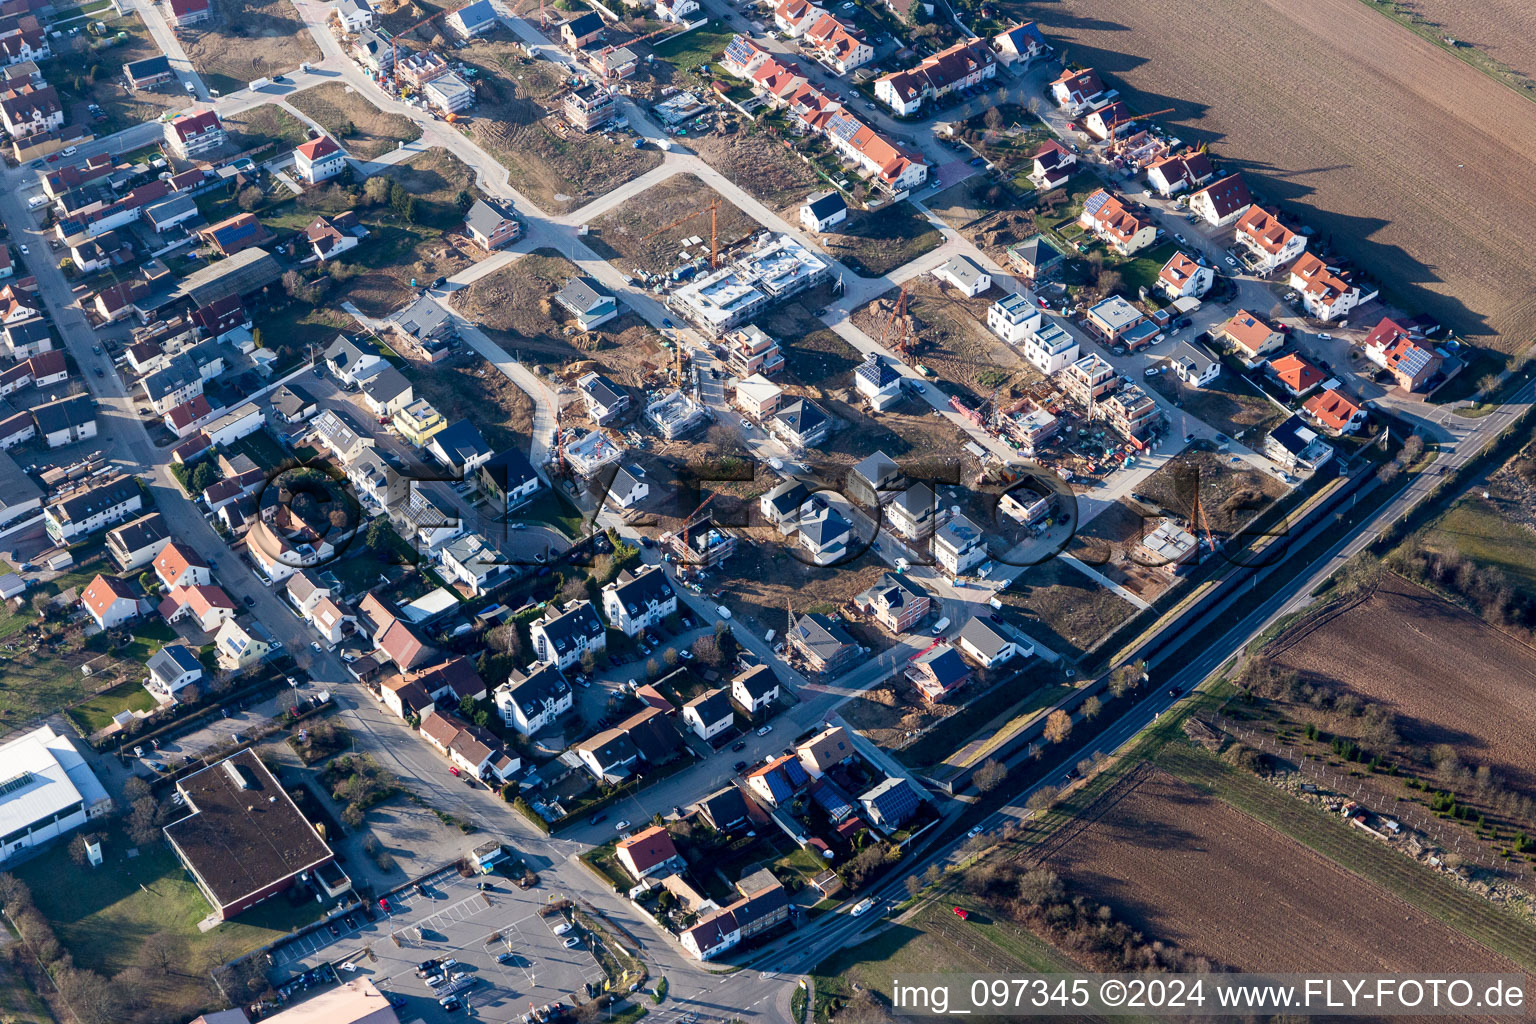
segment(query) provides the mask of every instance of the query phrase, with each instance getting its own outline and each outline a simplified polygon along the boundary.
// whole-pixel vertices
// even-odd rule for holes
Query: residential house
[[[1157,231],[1157,224],[1141,207],[1133,205],[1101,188],[1086,199],[1078,221],[1081,227],[1091,232],[1119,255],[1130,256],[1153,244]]]
[[[438,552],[437,557],[445,575],[450,581],[463,584],[474,596],[482,596],[521,575],[521,570],[510,555],[504,552],[497,544],[478,533],[466,533],[449,540]]]
[[[186,542],[173,542],[165,545],[153,561],[153,568],[156,576],[166,589],[212,584],[210,567]]]
[[[182,439],[193,433],[200,431],[203,426],[215,418],[215,413],[205,396],[200,394],[187,401],[171,409],[163,418],[163,423],[178,439]]]
[[[1094,407],[1094,416],[1107,422],[1120,435],[1138,447],[1158,422],[1157,404],[1139,385],[1127,384],[1108,396]]]
[[[567,605],[564,610],[557,610],[553,604],[545,612],[543,616],[530,625],[530,634],[538,661],[564,670],[579,663],[583,655],[590,650],[594,653],[606,649],[606,631],[591,602],[584,600]]]
[[[939,52],[925,58],[913,68],[883,75],[875,82],[875,96],[897,113],[905,115],[916,113],[925,101],[936,99],[956,91],[971,87],[996,77],[998,58],[980,39],[962,40]]]
[[[1198,150],[1163,157],[1150,164],[1146,171],[1148,182],[1159,195],[1168,198],[1188,188],[1193,188],[1203,185],[1215,176],[1215,171],[1206,153]]]
[[[465,230],[473,240],[487,250],[497,250],[517,239],[521,233],[521,226],[510,204],[478,198],[465,216]]]
[[[339,410],[325,409],[310,421],[310,437],[339,461],[343,467],[348,466],[365,450],[376,446],[373,437],[363,435],[344,419]]]
[[[530,500],[540,487],[542,482],[536,471],[521,450],[513,448],[504,451],[494,456],[479,467],[478,481],[481,489],[495,501],[500,512],[509,512]]]
[[[793,448],[801,449],[819,446],[830,433],[831,421],[827,414],[811,400],[798,397],[778,407],[768,425],[768,429]]]
[[[678,606],[677,594],[662,567],[653,565],[642,568],[638,574],[632,574],[627,570],[622,571],[618,579],[605,586],[602,591],[602,604],[604,613],[610,624],[632,637],[646,629],[656,627],[668,616],[676,613]]]
[[[1024,21],[1004,30],[993,37],[992,44],[1000,59],[1009,66],[1017,64],[1021,67],[1028,67],[1037,59],[1047,55],[1053,50],[1047,43],[1038,25],[1033,21]]]
[[[346,169],[346,155],[339,145],[327,135],[321,135],[297,146],[294,150],[295,169],[300,177],[309,184],[314,185],[338,175]]]
[[[308,616],[308,621],[328,648],[333,648],[356,630],[356,616],[331,597],[324,597],[312,607]]]
[[[119,476],[88,485],[55,500],[44,508],[45,529],[50,539],[56,544],[67,544],[125,520],[142,510],[143,500],[139,482],[136,478]]]
[[[35,87],[29,84],[7,90],[0,94],[0,123],[14,140],[54,131],[62,127],[65,119],[64,109],[53,86]]]
[[[163,134],[166,145],[177,158],[184,160],[199,160],[223,146],[227,137],[225,129],[217,114],[212,109],[194,114],[180,114],[164,124]],[[207,0],[201,0],[206,6]]]
[[[271,393],[270,400],[272,408],[277,417],[287,424],[302,423],[315,415],[319,409],[312,396],[301,386],[294,384],[283,384]]]
[[[615,473],[605,496],[606,503],[620,510],[633,509],[649,495],[650,488],[643,467],[637,464],[619,468]]]
[[[984,539],[986,533],[965,515],[957,515],[936,530],[933,537],[931,548],[935,561],[952,576],[968,575],[969,570],[985,561],[989,557]]]
[[[834,190],[829,190],[812,194],[800,208],[799,217],[801,223],[808,231],[823,232],[847,220],[847,206],[841,194]]]
[[[607,377],[594,371],[581,376],[576,383],[590,417],[597,425],[605,425],[624,415],[632,407],[629,393]]]
[[[790,479],[778,484],[759,498],[760,511],[764,519],[773,524],[786,536],[798,529],[801,521],[812,509],[811,493],[801,481]]]
[[[1065,263],[1065,254],[1049,239],[1038,233],[1009,247],[1006,252],[1009,262],[1026,282],[1037,284],[1053,279]]]
[[[853,743],[846,730],[840,726],[830,726],[796,747],[796,757],[808,775],[819,780],[826,772],[853,759],[856,753]]]
[[[639,881],[649,877],[659,877],[683,870],[685,864],[668,831],[660,826],[653,825],[617,842],[614,856],[634,880]]]
[[[1240,361],[1250,369],[1258,366],[1272,353],[1278,351],[1284,344],[1284,335],[1262,320],[1245,310],[1240,310],[1215,330],[1216,337],[1228,343]]]
[[[627,735],[616,729],[607,729],[578,743],[574,748],[578,758],[598,781],[610,784],[618,784],[629,778],[640,759],[639,751]]]
[[[1355,433],[1367,418],[1366,410],[1357,401],[1336,388],[1329,388],[1307,400],[1303,407],[1304,415],[1327,433],[1335,436]]]
[[[571,279],[554,297],[556,302],[574,317],[581,331],[588,331],[618,316],[618,302],[613,297],[600,292],[593,281],[583,276]]]
[[[364,402],[373,413],[382,420],[392,416],[410,404],[415,398],[412,385],[402,372],[392,366],[387,366],[363,382],[361,386],[361,392]]]
[[[972,674],[970,669],[953,646],[946,644],[935,644],[911,659],[905,673],[924,700],[930,703],[941,703],[970,680]]]
[[[326,365],[334,377],[344,385],[357,386],[370,377],[384,370],[388,366],[371,342],[339,334],[323,354]]]
[[[789,631],[788,644],[805,663],[809,670],[829,676],[837,676],[853,667],[862,652],[842,628],[825,615],[818,613],[801,615]]]
[[[1305,253],[1290,267],[1289,286],[1298,292],[1309,315],[1317,319],[1328,321],[1340,320],[1359,304],[1367,299],[1358,285],[1354,284],[1336,268],[1327,266],[1323,260],[1311,253]]]
[[[210,0],[168,0],[169,12],[167,20],[177,27],[185,27],[211,20],[213,16]]]
[[[397,78],[411,87],[419,90],[432,81],[448,75],[452,69],[447,60],[435,51],[428,50],[411,52],[397,58],[396,73]]]
[[[319,602],[332,596],[332,592],[329,586],[321,582],[319,577],[313,570],[304,569],[289,577],[284,588],[284,593],[291,604],[298,610],[302,617],[307,618],[312,610]]]
[[[1216,181],[1190,195],[1189,211],[1210,226],[1218,227],[1233,223],[1252,206],[1252,197],[1240,174],[1232,174]]]
[[[265,657],[272,647],[268,642],[252,636],[232,618],[221,625],[214,639],[216,661],[220,668],[232,672],[242,671]]]
[[[963,255],[955,255],[933,271],[935,277],[948,283],[968,297],[975,297],[989,290],[992,282],[991,276],[968,257]]]
[[[1363,347],[1367,358],[1374,364],[1388,371],[1398,386],[1409,393],[1423,391],[1440,370],[1443,359],[1428,341],[1411,337],[1409,331],[1389,318],[1383,318],[1366,336]]]
[[[1043,322],[1041,328],[1027,332],[1023,339],[1022,354],[1026,360],[1047,376],[1054,375],[1080,359],[1080,346],[1074,337],[1059,324],[1053,321]]]
[[[135,90],[149,89],[174,80],[175,76],[166,57],[161,55],[154,57],[128,63],[123,65],[124,78],[129,88]]]
[[[80,603],[101,630],[112,629],[139,616],[139,601],[133,589],[123,580],[98,574],[80,595]]]
[[[552,724],[561,715],[573,708],[573,691],[560,670],[551,665],[537,665],[530,675],[515,671],[507,682],[496,688],[492,696],[505,724],[525,736],[531,736]]]
[[[305,235],[315,257],[322,262],[336,257],[362,243],[359,233],[363,231],[354,213],[347,211],[331,218],[319,217],[306,228]]]
[[[1212,268],[1180,251],[1175,253],[1161,269],[1157,281],[1158,287],[1169,300],[1184,298],[1203,298],[1214,283],[1215,274]]]
[[[849,471],[845,484],[848,496],[872,508],[894,492],[901,483],[902,475],[899,465],[882,451],[876,451],[859,462]]]
[[[447,420],[424,398],[416,398],[395,411],[391,421],[395,430],[402,438],[418,448],[423,448],[439,432],[447,427]]]
[[[742,898],[710,914],[679,934],[679,942],[696,959],[707,961],[744,942],[758,937],[786,921],[789,916],[788,898],[784,887],[770,876],[771,885],[743,894]]]
[[[927,616],[932,606],[932,598],[927,589],[915,579],[905,574],[887,572],[872,586],[854,599],[857,606],[892,634],[899,635],[910,632]]]
[[[840,75],[845,75],[873,60],[874,52],[860,30],[830,14],[824,13],[813,22],[804,35],[804,45],[811,55],[826,67]]]
[[[402,619],[392,618],[372,637],[375,646],[370,656],[381,665],[392,664],[401,671],[407,672],[425,664],[431,657],[433,652],[415,631]]]
[[[417,481],[411,481],[408,495],[398,513],[400,520],[398,527],[408,540],[412,540],[420,551],[433,554],[446,543],[465,532],[466,527],[457,507],[448,498],[421,487]]]
[[[1064,186],[1076,169],[1078,164],[1077,155],[1053,138],[1045,142],[1032,158],[1031,180],[1042,190],[1048,190]]]
[[[1298,398],[1307,393],[1323,381],[1324,373],[1298,353],[1289,353],[1270,360],[1267,365],[1267,372],[1293,397]]]
[[[169,537],[167,524],[159,512],[151,512],[109,531],[106,535],[107,548],[120,570],[127,573],[149,565]],[[0,495],[0,502],[4,502],[5,514],[16,510],[18,494],[10,479],[5,479],[5,492]],[[32,499],[40,515],[42,506]],[[0,535],[5,534],[4,526],[0,526]],[[6,465],[1,459],[0,466]]]
[[[1305,425],[1300,415],[1293,415],[1269,432],[1265,440],[1264,454],[1288,472],[1309,471],[1320,468],[1333,456],[1333,449],[1310,428]]]
[[[443,21],[453,35],[462,40],[466,40],[489,32],[499,24],[498,15],[490,0],[475,0],[449,14]]]
[[[931,486],[924,482],[919,481],[895,495],[886,507],[887,520],[898,535],[908,542],[919,542],[928,536],[934,528],[938,510],[937,497]]]
[[[697,805],[699,813],[707,823],[718,832],[727,833],[751,821],[750,814],[746,798],[736,786],[730,784],[700,801]]]
[[[837,564],[847,556],[849,543],[852,532],[852,524],[835,509],[818,501],[808,514],[802,516],[799,526],[799,544],[810,553],[813,564],[824,566]]]
[[[334,555],[334,547],[330,542],[309,529],[294,530],[292,539],[285,534],[289,531],[276,529],[263,519],[248,528],[245,539],[246,550],[255,565],[262,570],[273,583],[281,582],[299,569],[323,563]],[[296,517],[290,517],[291,524]]]
[[[1049,85],[1050,95],[1055,102],[1069,114],[1074,115],[1098,105],[1107,98],[1107,89],[1095,69],[1087,68],[1079,70],[1066,69]]]
[[[726,350],[726,360],[733,374],[743,378],[756,374],[771,378],[783,368],[785,360],[778,341],[755,325],[749,324],[724,335],[722,342]]]
[[[196,655],[184,643],[174,643],[165,645],[145,663],[149,674],[144,686],[161,702],[175,699],[178,692],[203,679],[204,670]]]
[[[683,720],[699,738],[708,742],[723,733],[732,726],[734,719],[728,692],[720,688],[708,690],[684,704],[681,712]]]
[[[168,622],[173,623],[189,617],[205,632],[213,632],[225,621],[235,616],[237,609],[233,601],[223,589],[215,585],[194,585],[183,587],[172,587],[158,607],[159,614]]]
[[[88,394],[77,394],[53,400],[32,408],[32,417],[36,426],[37,434],[50,449],[64,446],[97,436],[96,409],[95,399]],[[43,355],[59,354],[50,352]],[[41,357],[32,357],[34,361]]]
[[[1013,345],[1022,344],[1028,335],[1039,330],[1043,323],[1043,316],[1037,305],[1023,292],[1006,294],[990,306],[987,313],[987,326],[1005,341]]]
[[[562,108],[566,120],[581,131],[590,132],[603,128],[617,117],[618,108],[614,90],[608,86],[594,83],[586,83],[565,92]]]
[[[780,698],[780,685],[777,677],[769,665],[757,664],[736,675],[731,682],[730,693],[732,701],[750,717],[770,708]]]
[[[655,0],[654,9],[658,17],[665,22],[677,24],[687,24],[690,20],[690,16],[697,14],[701,10],[698,0]]]
[[[433,109],[442,114],[455,114],[473,107],[476,101],[475,87],[464,77],[457,73],[448,73],[432,79],[422,88],[422,95]]]
[[[1129,135],[1134,129],[1134,121],[1128,106],[1120,101],[1115,101],[1093,109],[1082,116],[1079,122],[1082,129],[1098,141],[1106,141],[1113,136]]]
[[[808,788],[813,781],[795,754],[785,754],[772,760],[747,774],[746,781],[750,794],[769,806],[777,807],[790,801],[799,793]]]
[[[332,11],[344,32],[350,34],[356,34],[376,26],[376,16],[368,0],[342,0]]]
[[[1010,628],[993,619],[996,617],[976,615],[966,622],[957,637],[957,649],[978,663],[983,669],[990,669],[1009,662],[1016,658],[1031,658],[1036,651],[1033,644]]]
[[[1174,373],[1188,386],[1195,388],[1203,388],[1216,380],[1221,374],[1221,362],[1202,347],[1189,342],[1180,342],[1172,351],[1169,356],[1170,365]]]
[[[859,802],[868,820],[878,827],[888,830],[897,829],[912,819],[921,806],[922,798],[909,781],[899,777],[889,777],[858,797]]]
[[[1249,208],[1237,222],[1235,241],[1247,251],[1247,261],[1254,269],[1267,274],[1301,256],[1306,246],[1306,238],[1284,226],[1275,214],[1255,205]]]
[[[815,21],[827,13],[824,9],[807,0],[779,0],[774,9],[774,22],[779,31],[791,39],[797,39],[804,35]]]
[[[872,409],[879,412],[900,401],[902,376],[895,368],[890,359],[878,353],[871,352],[866,354],[865,359],[855,370],[855,383],[857,391],[868,401]],[[775,407],[779,396],[775,395]]]
[[[560,25],[559,32],[561,40],[570,51],[575,52],[597,40],[604,30],[604,22],[596,12],[588,11],[569,20]]]
[[[1090,409],[1119,386],[1120,378],[1112,365],[1095,353],[1080,358],[1065,369],[1058,378],[1063,391],[1077,404]]]

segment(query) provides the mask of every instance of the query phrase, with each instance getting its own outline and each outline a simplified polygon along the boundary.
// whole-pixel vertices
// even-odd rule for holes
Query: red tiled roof
[[[1325,427],[1335,430],[1343,430],[1348,424],[1351,418],[1360,412],[1361,406],[1336,389],[1329,389],[1307,400],[1302,407]]]
[[[666,829],[660,826],[653,825],[618,843],[616,850],[626,851],[635,871],[642,873],[657,865],[677,856],[677,849]]]
[[[1164,281],[1180,289],[1202,266],[1181,251],[1175,253],[1159,272],[1159,279]]]
[[[1212,183],[1194,195],[1207,195],[1218,218],[1224,218],[1235,211],[1252,204],[1252,197],[1243,179],[1236,173]]]
[[[211,414],[212,408],[206,397],[202,395],[198,395],[188,401],[177,406],[168,412],[166,417],[173,429],[179,429],[185,427],[198,420]]]
[[[1296,353],[1290,353],[1270,361],[1269,368],[1276,377],[1295,393],[1299,394],[1321,382],[1324,377],[1323,372]]]
[[[308,160],[313,161],[317,159],[340,151],[340,147],[328,136],[323,135],[296,147],[295,152],[302,155]]]
[[[1246,310],[1241,310],[1222,326],[1224,333],[1239,345],[1256,354],[1264,343],[1274,332],[1272,327]]]
[[[189,567],[207,568],[206,564],[191,549],[179,546],[174,541],[168,543],[156,557],[153,564],[156,571],[163,581],[167,582],[179,579]]]
[[[1256,245],[1272,255],[1279,253],[1296,235],[1281,224],[1277,217],[1260,207],[1253,205],[1239,220],[1236,227],[1236,232],[1249,238]]]
[[[135,600],[135,595],[131,588],[123,581],[98,574],[82,593],[80,600],[90,613],[98,619],[108,611],[114,602],[120,599]]]

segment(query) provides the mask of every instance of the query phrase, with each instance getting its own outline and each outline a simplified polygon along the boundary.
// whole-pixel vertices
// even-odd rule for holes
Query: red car
[[[450,770],[451,774],[457,777],[461,774],[459,769],[455,766],[450,766]]]
[[[387,898],[381,897],[378,900],[378,904],[381,910],[383,910],[386,914],[391,913],[391,908]]]

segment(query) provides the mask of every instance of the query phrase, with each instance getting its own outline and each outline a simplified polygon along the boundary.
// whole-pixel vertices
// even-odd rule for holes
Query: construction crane
[[[909,662],[918,659],[936,647],[948,643],[947,638],[941,636],[936,638],[923,649],[908,657]]]
[[[1210,552],[1214,554],[1216,550],[1216,545],[1206,515],[1198,486],[1196,487],[1193,501],[1196,523],[1203,533]]]
[[[708,205],[644,236],[640,241],[646,241],[681,225],[707,212],[711,215],[711,250],[710,265],[712,270],[718,266],[718,212],[720,205],[718,196]]]
[[[900,324],[894,343],[890,346],[896,353],[899,359],[904,362],[910,362],[910,351],[908,343],[910,336],[909,325],[906,320],[908,295],[907,286],[903,285],[882,332],[881,347],[885,349],[892,325]]]
[[[411,33],[435,20],[440,17],[457,12],[476,0],[469,0],[449,10],[437,11],[401,32],[395,35],[391,41],[392,58],[391,56],[390,74],[396,83],[398,92],[399,79],[398,70],[398,45],[401,36]]]
[[[689,546],[689,534],[700,514],[717,496],[718,492],[714,492],[704,499],[697,508],[684,519],[680,532],[682,544],[685,549]]]
[[[1175,108],[1169,108],[1147,114],[1132,115],[1122,118],[1117,118],[1107,126],[1108,138],[1108,145],[1107,154],[1114,157],[1123,146],[1124,140],[1117,138],[1116,133],[1120,125],[1127,125],[1133,123],[1137,120],[1148,119],[1174,112]]]

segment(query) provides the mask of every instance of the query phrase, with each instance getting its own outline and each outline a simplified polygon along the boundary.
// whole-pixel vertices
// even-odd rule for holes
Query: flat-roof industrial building
[[[112,800],[70,739],[56,733],[46,724],[0,746],[0,864],[111,812]]]

